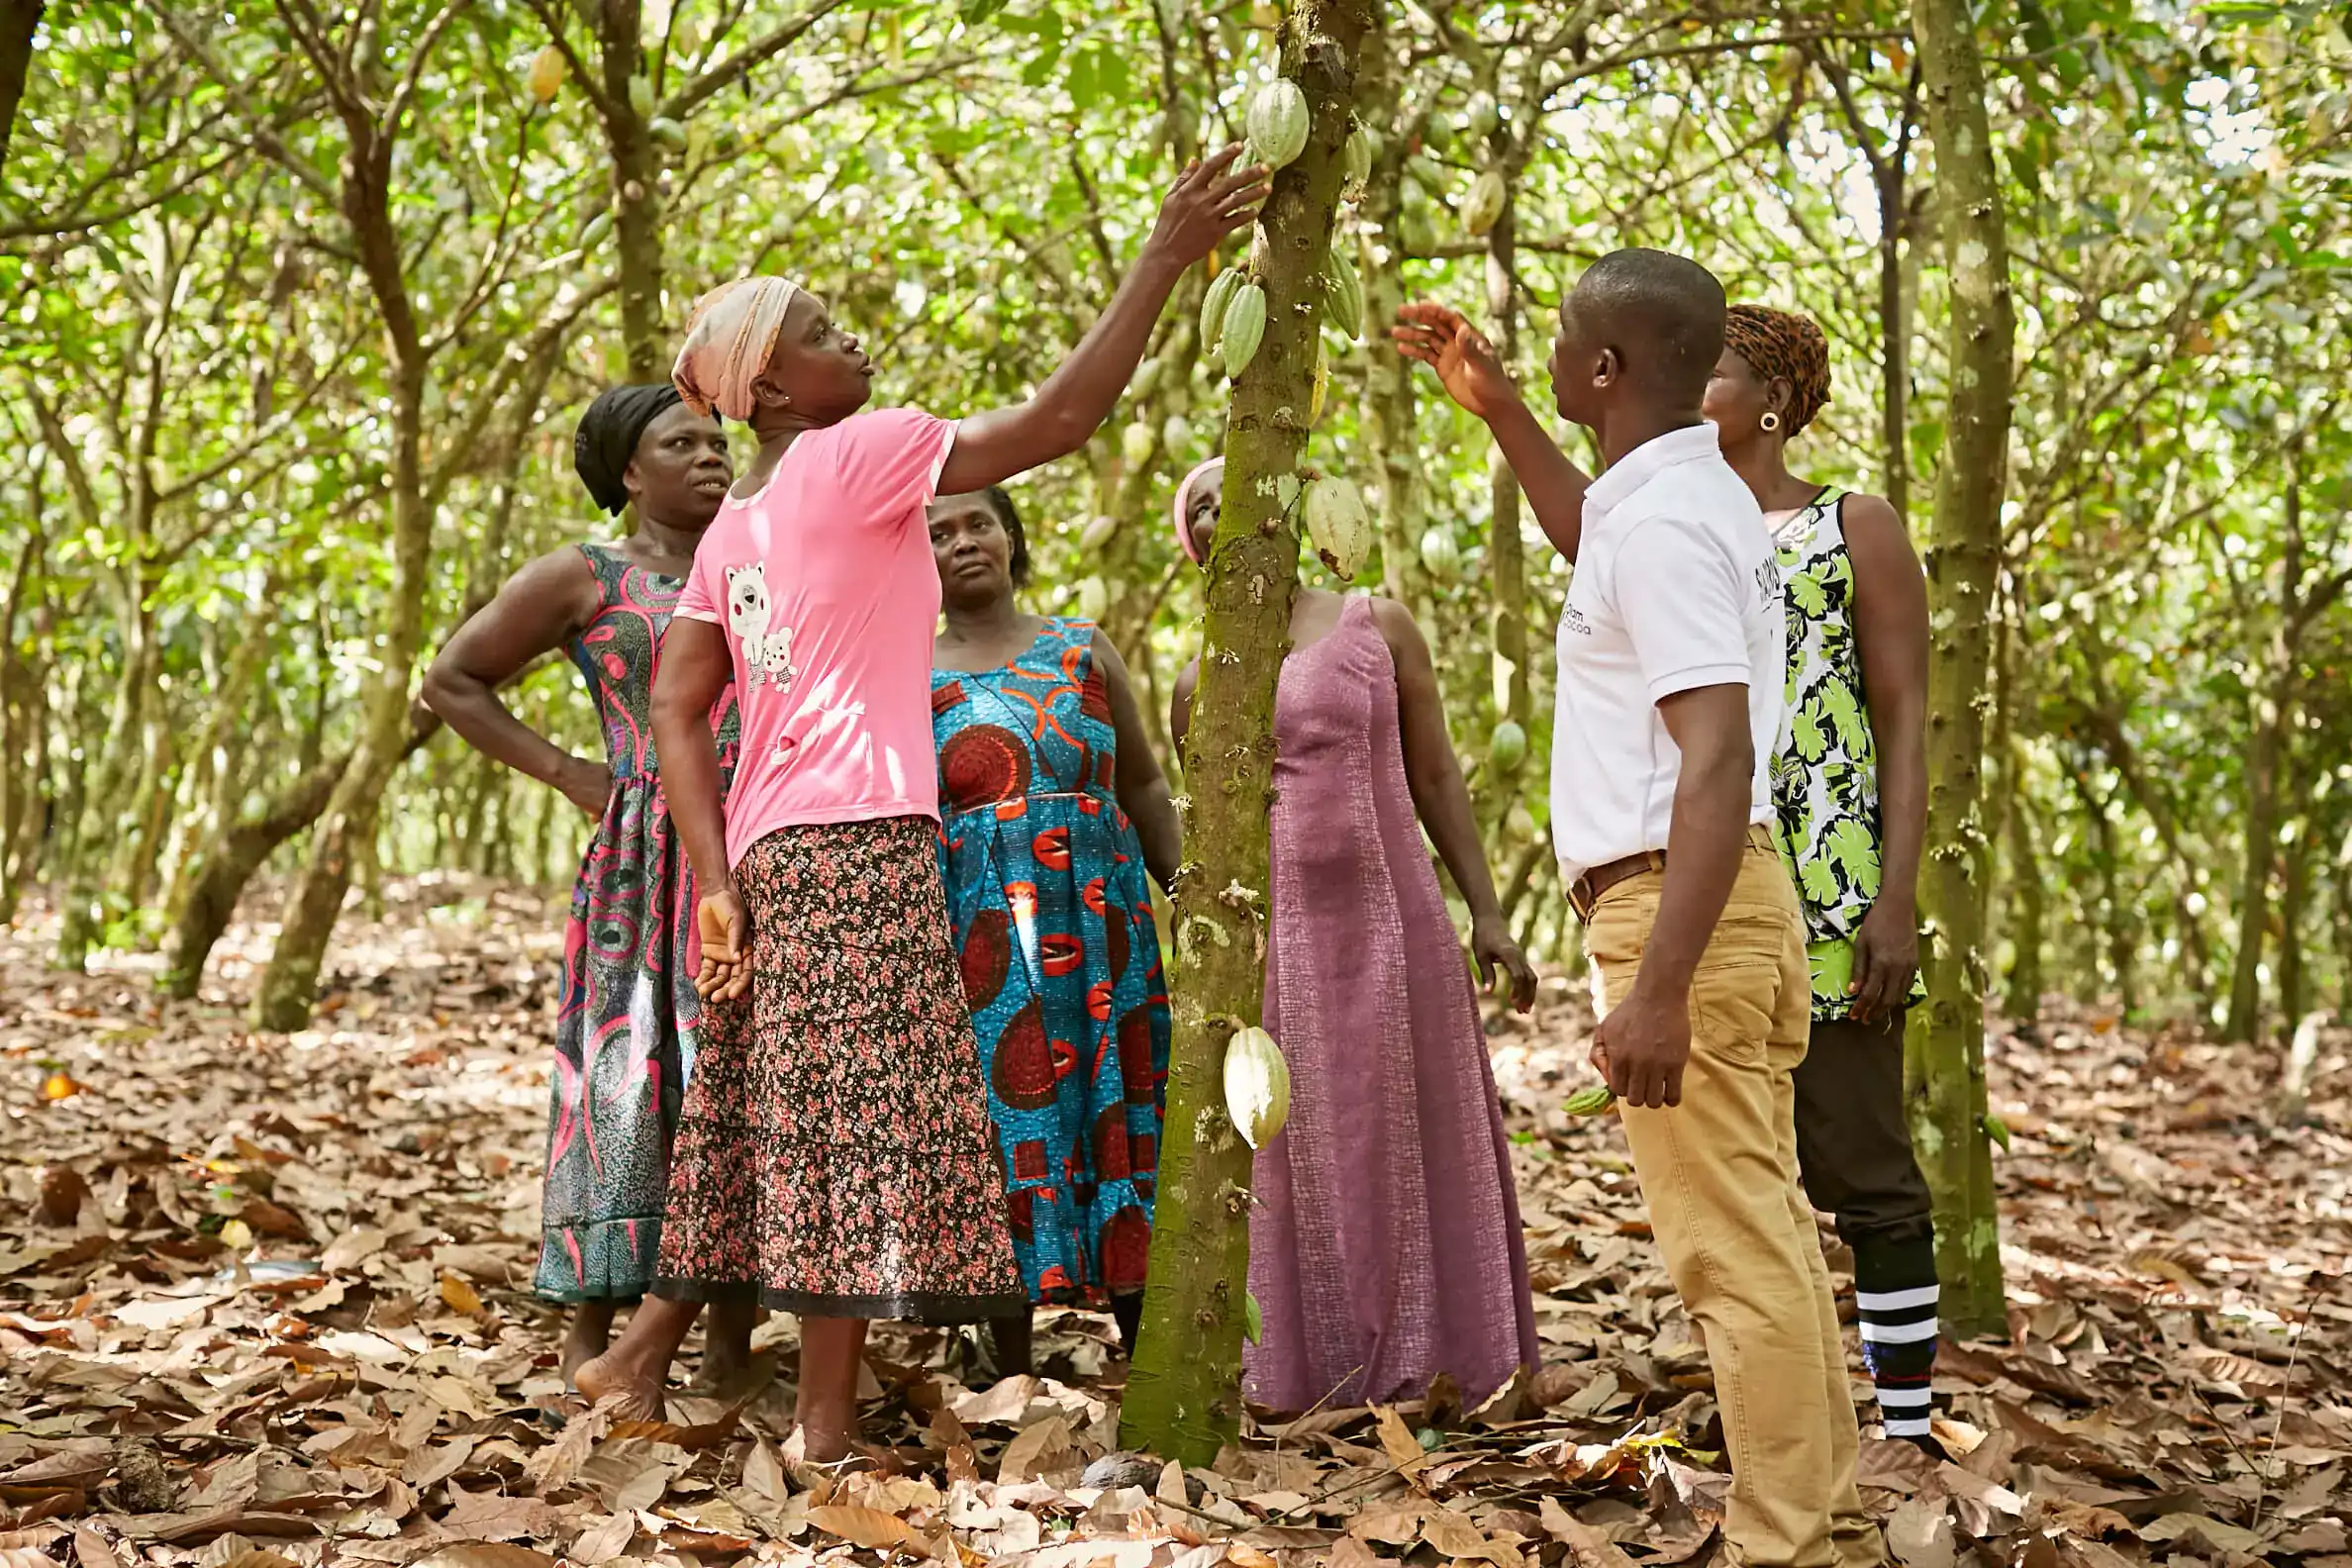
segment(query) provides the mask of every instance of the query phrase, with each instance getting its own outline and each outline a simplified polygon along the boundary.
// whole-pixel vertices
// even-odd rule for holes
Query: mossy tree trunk
[[[1201,669],[1185,760],[1188,806],[1186,863],[1175,892],[1175,1029],[1144,1325],[1124,1407],[1125,1445],[1194,1464],[1208,1464],[1238,1432],[1252,1156],[1225,1114],[1222,1057],[1234,1027],[1259,1019],[1264,981],[1274,699],[1298,573],[1297,491],[1320,330],[1322,282],[1339,191],[1359,55],[1375,0],[1300,0],[1281,27],[1281,70],[1304,90],[1314,119],[1307,149],[1277,176],[1251,262],[1268,296],[1267,327],[1257,354],[1235,382],[1229,406],[1221,528],[1211,549]]]
[[[2010,402],[2014,328],[2003,195],[1988,125],[1982,57],[1969,7],[1960,0],[1913,0],[1911,13],[1926,90],[1926,122],[1937,160],[1935,192],[1950,292],[1950,390],[1928,557],[1931,644],[1928,704],[1929,816],[1922,892],[1931,940],[1926,963],[1930,998],[1911,1030],[1908,1072],[1914,1143],[1932,1193],[1943,1321],[1955,1336],[2003,1332],[2006,1319],[1996,1203],[1985,1118],[1983,914],[1976,883],[1984,837],[1981,793],[1990,602],[1999,548]]]

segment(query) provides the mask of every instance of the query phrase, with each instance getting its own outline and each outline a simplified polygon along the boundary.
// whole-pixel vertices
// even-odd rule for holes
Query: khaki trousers
[[[1856,1491],[1857,1427],[1831,1289],[1810,1204],[1798,1187],[1793,1073],[1806,1054],[1811,994],[1802,915],[1778,853],[1751,835],[1731,894],[1695,975],[1691,992],[1692,1045],[1679,1108],[1620,1111],[1659,1247],[1682,1302],[1704,1333],[1734,1475],[1723,1531],[1732,1560],[1746,1568],[1863,1568],[1883,1561],[1883,1548]],[[1599,901],[1586,933],[1598,1012],[1630,992],[1658,908],[1663,872],[1650,871],[1613,886]]]

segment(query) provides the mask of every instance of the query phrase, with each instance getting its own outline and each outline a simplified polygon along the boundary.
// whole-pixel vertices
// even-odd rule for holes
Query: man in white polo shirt
[[[1681,1297],[1706,1337],[1734,1477],[1723,1534],[1743,1568],[1861,1568],[1884,1557],[1855,1490],[1857,1430],[1833,1301],[1811,1209],[1798,1188],[1792,1072],[1805,1053],[1811,994],[1800,906],[1772,842],[1768,767],[1781,724],[1786,637],[1774,547],[1752,495],[1725,462],[1699,406],[1722,343],[1725,302],[1719,283],[1699,264],[1657,250],[1621,249],[1601,258],[1564,301],[1550,364],[1558,412],[1595,432],[1606,469],[1589,483],[1552,441],[1479,334],[1444,307],[1408,305],[1394,334],[1405,353],[1433,365],[1453,399],[1488,423],[1547,535],[1575,565],[1559,631],[1552,788],[1554,841],[1595,968],[1600,1022],[1591,1056],[1615,1090],[1657,1238]]]

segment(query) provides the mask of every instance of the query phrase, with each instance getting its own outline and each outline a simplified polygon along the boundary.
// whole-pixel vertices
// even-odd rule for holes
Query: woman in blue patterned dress
[[[1121,656],[1090,621],[1026,615],[1015,600],[1029,571],[1026,539],[1009,496],[994,490],[938,498],[929,510],[931,537],[942,586],[944,627],[934,642],[932,689],[949,914],[984,1069],[1019,1265],[1032,1301],[1108,1305],[1131,1349],[1146,1267],[1169,1045],[1169,1015],[1147,875],[1167,887],[1181,855],[1181,834],[1166,779],[1145,737]],[[1030,1357],[1027,1316],[993,1324],[1000,1371],[1026,1371]]]
[[[425,700],[462,738],[489,757],[559,789],[597,825],[571,898],[551,1093],[537,1293],[575,1308],[561,1358],[565,1377],[605,1348],[617,1306],[637,1300],[654,1277],[672,1139],[703,1018],[691,949],[695,897],[656,783],[649,709],[655,653],[696,549],[734,475],[718,422],[691,412],[667,383],[610,389],[589,407],[575,437],[575,466],[598,508],[615,515],[634,504],[635,530],[621,542],[567,545],[530,562],[450,637],[426,678]],[[521,724],[498,698],[498,687],[542,653],[560,647],[579,670],[599,711],[608,756],[601,761],[576,756]],[[725,1383],[748,1359],[749,1311],[713,1324],[704,1380]],[[726,761],[732,763],[737,723],[732,690],[712,716]]]

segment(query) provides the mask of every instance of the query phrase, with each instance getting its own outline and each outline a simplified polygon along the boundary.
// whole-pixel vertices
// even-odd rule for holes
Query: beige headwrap
[[[698,301],[671,375],[681,398],[698,413],[747,422],[753,410],[752,384],[766,367],[787,309],[800,287],[790,280],[771,276],[750,276],[721,286]]]

